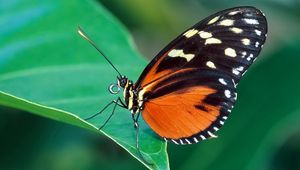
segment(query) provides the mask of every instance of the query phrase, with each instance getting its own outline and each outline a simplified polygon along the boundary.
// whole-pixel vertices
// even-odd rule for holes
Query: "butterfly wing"
[[[138,92],[139,100],[144,100],[144,109],[142,114],[144,119],[151,128],[160,136],[179,144],[194,143],[209,137],[216,136],[212,133],[217,131],[223,124],[234,105],[236,98],[236,85],[242,76],[258,55],[265,41],[267,30],[267,22],[262,12],[252,7],[238,7],[225,10],[217,13],[203,20],[187,30],[173,41],[153,59],[143,72],[135,85]]]

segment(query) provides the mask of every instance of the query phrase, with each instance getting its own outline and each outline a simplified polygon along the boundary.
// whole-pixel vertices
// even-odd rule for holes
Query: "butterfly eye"
[[[118,78],[118,85],[123,88],[126,86],[128,80],[125,76],[121,76],[123,77]]]

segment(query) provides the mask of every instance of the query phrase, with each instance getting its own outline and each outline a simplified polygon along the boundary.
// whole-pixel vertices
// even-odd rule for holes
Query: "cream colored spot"
[[[234,68],[232,69],[232,73],[236,75],[239,75],[240,73],[241,72],[245,69],[243,68],[245,67],[241,66],[237,68]]]
[[[255,33],[259,36],[261,36],[261,31],[260,31],[256,29],[255,28]]]
[[[247,38],[245,38],[240,41],[245,45],[250,45],[250,40]]]
[[[181,144],[184,144],[182,140],[180,138],[179,140]]]
[[[219,18],[219,16],[217,16],[215,17],[208,22],[208,25],[215,23]]]
[[[225,55],[229,56],[230,57],[236,57],[237,55],[235,50],[231,48],[226,48],[225,51]]]
[[[240,57],[244,58],[246,56],[247,52],[243,51],[245,52],[242,52],[242,56]]]
[[[206,39],[205,44],[205,45],[210,44],[220,44],[223,42],[219,39],[215,38],[208,38],[210,39]]]
[[[192,30],[189,30],[183,34],[185,37],[189,38],[196,34],[197,32],[198,34],[198,30],[194,29],[190,29]]]
[[[213,138],[217,138],[217,136],[209,131],[208,130],[208,134]]]
[[[229,15],[235,15],[241,11],[233,11],[228,14]]]
[[[246,23],[250,24],[255,25],[259,24],[258,20],[254,19],[245,18],[243,19]]]
[[[196,137],[193,137],[193,139],[195,143],[199,142]]]
[[[239,71],[243,71],[245,69],[243,68],[245,67],[241,66],[237,68],[235,68]]]
[[[259,42],[256,42],[255,45],[255,47],[259,47]]]
[[[206,64],[208,67],[215,69],[216,67],[214,63],[210,61],[207,61]]]
[[[170,140],[176,144],[179,144],[174,140],[172,139]]]
[[[237,100],[237,93],[234,93],[234,100]]]
[[[208,32],[202,31],[200,31],[199,34],[201,38],[206,39],[212,37],[212,34]]]
[[[249,61],[254,57],[253,54],[250,54],[247,58],[248,62]]]
[[[227,98],[230,98],[231,97],[231,93],[230,90],[225,90],[224,93]]]
[[[235,68],[233,68],[232,71],[233,74],[238,75],[241,73]]]
[[[226,81],[222,78],[220,78],[218,79],[221,84],[226,85],[227,85]]]
[[[168,54],[169,57],[181,57],[186,59],[187,61],[188,62],[194,58],[196,56],[193,54],[184,54],[183,50],[180,50],[175,49],[171,50]]]
[[[191,142],[187,139],[184,140],[189,144],[191,144]]]
[[[222,20],[219,24],[219,25],[226,26],[232,26],[234,24],[234,20],[228,19],[224,19],[226,20]]]
[[[239,34],[243,32],[243,30],[242,29],[235,27],[231,27],[233,28],[228,29],[237,34]]]

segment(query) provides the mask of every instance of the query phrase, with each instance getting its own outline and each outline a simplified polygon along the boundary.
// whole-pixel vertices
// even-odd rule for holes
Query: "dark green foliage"
[[[125,28],[97,1],[44,1],[38,2],[33,0],[9,1],[0,0],[0,95],[1,115],[0,128],[2,137],[0,145],[1,151],[0,169],[50,169],[144,169],[122,149],[95,129],[100,126],[111,111],[91,120],[91,125],[76,116],[84,118],[98,111],[107,103],[116,98],[107,91],[108,84],[116,82],[116,73],[91,46],[76,33],[77,26],[81,25],[112,61],[120,71],[135,81],[147,63],[135,49],[131,38]],[[106,7],[116,11],[116,15],[127,15],[121,17],[123,23],[128,26],[143,51],[149,54],[149,59],[164,46],[156,44],[165,44],[175,37],[183,30],[210,14],[228,7],[244,5],[254,5],[265,12],[269,22],[269,32],[266,44],[259,58],[240,82],[238,89],[238,101],[230,117],[218,134],[219,138],[205,141],[193,146],[176,146],[171,144],[169,149],[170,165],[172,169],[275,169],[297,169],[299,165],[299,151],[300,91],[299,65],[300,61],[299,14],[299,3],[293,1],[261,2],[257,3],[206,1],[169,1],[148,1],[145,6],[137,5],[134,1],[118,3],[111,1],[105,1]],[[129,111],[118,109],[116,114],[103,130],[105,134],[128,151],[132,155],[136,156],[135,145],[135,134]],[[141,120],[142,128],[140,145],[145,156],[154,161],[156,169],[169,169],[169,164],[165,145]],[[33,116],[28,113],[45,117],[48,119]],[[146,32],[137,31],[138,28]]]

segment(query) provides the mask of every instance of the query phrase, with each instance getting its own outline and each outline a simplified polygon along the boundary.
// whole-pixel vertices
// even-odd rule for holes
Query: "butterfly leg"
[[[113,116],[117,105],[123,108],[126,108],[126,106],[122,101],[119,96],[117,99],[118,100],[114,100],[107,104],[102,110],[95,114],[85,119],[86,120],[92,119],[93,118],[103,113],[110,105],[114,104],[113,110],[112,112],[108,118],[104,123],[103,125],[99,127],[99,130],[103,128],[111,118]]]
[[[144,157],[141,152],[140,150],[139,141],[139,126],[140,128],[138,121],[140,114],[140,112],[138,112],[136,118],[134,114],[132,114],[132,118],[134,122],[134,127],[136,131],[136,148],[139,155],[143,162],[149,165],[153,165],[153,163],[148,162]]]

